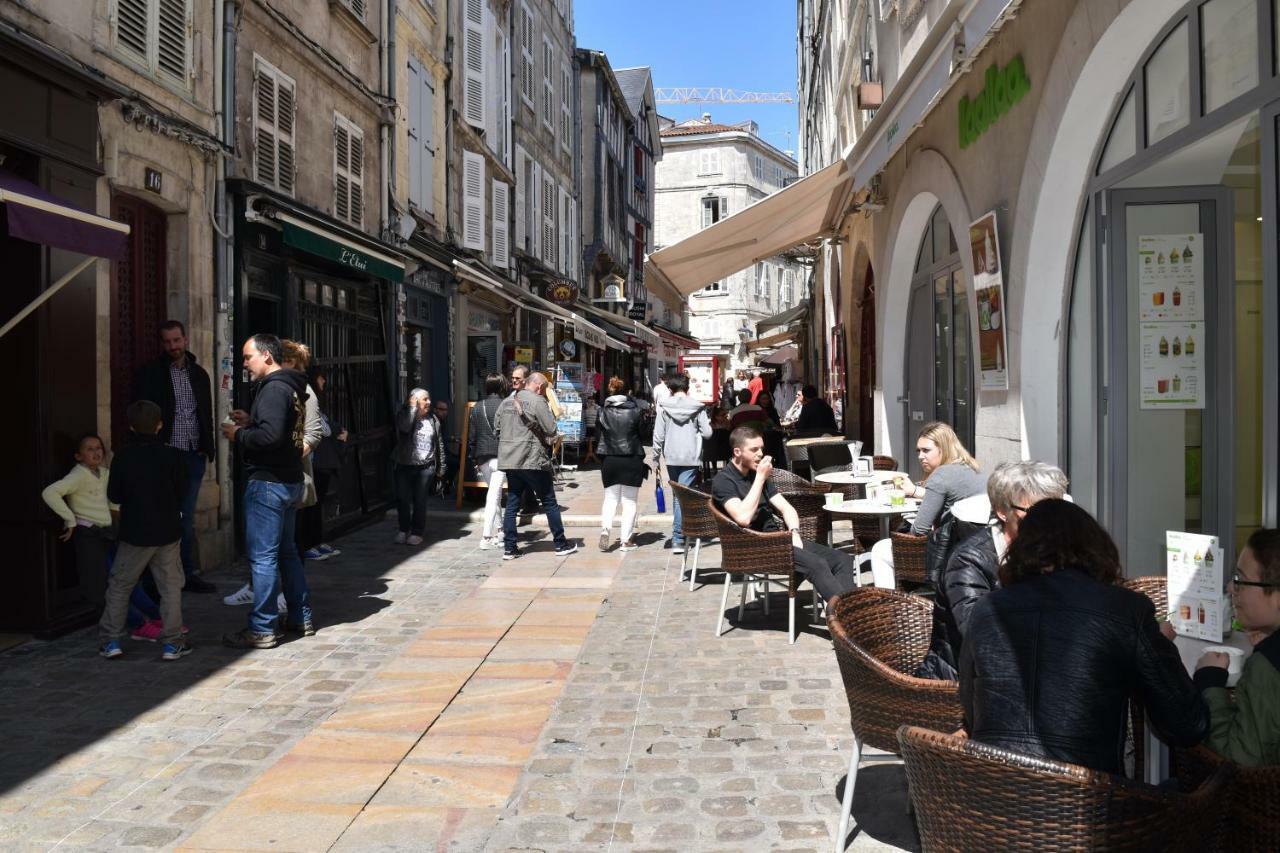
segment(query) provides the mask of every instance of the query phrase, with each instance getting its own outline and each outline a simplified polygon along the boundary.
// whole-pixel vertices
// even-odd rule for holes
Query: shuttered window
[[[533,15],[528,6],[522,3],[519,11],[520,29],[519,35],[520,55],[520,90],[522,98],[530,108],[534,107],[535,88],[534,31]]]
[[[573,130],[571,106],[572,84],[571,67],[569,63],[563,63],[562,68],[562,79],[560,97],[560,140],[562,145],[567,151],[571,151]]]
[[[494,180],[492,190],[492,261],[495,267],[505,270],[509,265],[509,188],[506,183]]]
[[[122,54],[144,67],[146,71],[169,80],[187,89],[190,82],[192,31],[191,0],[116,0],[114,24],[116,46]]]
[[[543,89],[542,120],[548,130],[555,131],[555,115],[556,107],[554,87],[554,79],[556,65],[553,46],[550,40],[544,37],[543,46]]]
[[[363,227],[363,131],[340,114],[335,113],[334,136],[334,216],[357,227]]]
[[[720,159],[720,151],[715,149],[704,150],[700,154],[700,162],[699,175],[719,174],[721,172]]]
[[[253,155],[255,181],[293,195],[295,184],[295,141],[294,132],[296,113],[295,82],[260,57],[255,56],[254,72]]]
[[[411,59],[408,64],[408,98],[409,102],[408,149],[410,178],[409,191],[409,202],[426,213],[434,214],[434,168],[435,162],[434,107],[435,92],[432,79],[427,69],[415,60]]]
[[[527,156],[522,148],[517,146],[515,153],[515,175],[516,179],[514,208],[515,232],[515,247],[521,251],[528,252],[527,238],[528,232],[528,195],[526,191],[529,181],[530,167]]]
[[[485,251],[485,213],[484,184],[485,164],[483,155],[463,151],[463,248]]]
[[[573,197],[569,192],[562,189],[560,193],[561,257],[561,269],[570,278],[576,278],[576,250],[577,240],[576,209]]]
[[[553,268],[557,268],[557,238],[556,225],[557,203],[557,188],[554,180],[548,175],[544,174],[542,184],[542,259],[544,263]]]
[[[486,127],[486,75],[485,0],[464,0],[464,19],[463,60],[465,77],[464,84],[463,112],[467,123],[482,130]]]
[[[366,11],[366,0],[340,0],[343,6],[350,10],[353,15],[364,22]]]
[[[542,203],[542,171],[540,165],[537,161],[532,161],[530,168],[530,179],[527,191],[531,199],[531,215],[528,238],[534,256],[539,259],[544,259],[542,236],[543,208]]]

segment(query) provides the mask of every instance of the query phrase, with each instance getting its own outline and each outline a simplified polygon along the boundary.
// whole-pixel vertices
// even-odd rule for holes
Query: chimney
[[[711,124],[711,114],[708,112],[704,112],[702,115],[702,120],[704,124]]]

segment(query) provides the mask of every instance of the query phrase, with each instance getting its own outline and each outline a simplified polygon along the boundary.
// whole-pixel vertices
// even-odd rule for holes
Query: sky
[[[796,3],[783,0],[657,0],[628,4],[613,0],[575,0],[575,26],[577,47],[603,51],[614,69],[647,65],[653,69],[655,87],[725,87],[748,91],[796,93]],[[729,124],[750,119],[757,121],[762,139],[781,150],[797,150],[797,105],[793,104],[658,104],[660,114],[682,121],[710,111],[713,121]]]

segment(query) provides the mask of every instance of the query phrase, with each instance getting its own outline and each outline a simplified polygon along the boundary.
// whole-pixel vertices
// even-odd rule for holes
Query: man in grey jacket
[[[577,546],[566,539],[552,479],[551,445],[557,431],[555,421],[544,395],[546,378],[535,372],[524,382],[524,387],[503,400],[497,410],[496,430],[498,434],[498,468],[506,474],[508,491],[503,523],[504,541],[504,560],[511,560],[521,555],[516,543],[517,513],[526,490],[532,491],[545,512],[553,536],[557,557],[575,553]]]
[[[672,394],[659,405],[654,431],[653,445],[656,458],[665,459],[668,478],[672,481],[688,487],[694,484],[702,462],[702,441],[710,436],[712,431],[709,417],[702,403],[687,396],[689,381],[686,373],[677,373],[670,376],[666,383]],[[674,501],[673,532],[670,542],[675,554],[683,554],[685,550],[680,502]]]

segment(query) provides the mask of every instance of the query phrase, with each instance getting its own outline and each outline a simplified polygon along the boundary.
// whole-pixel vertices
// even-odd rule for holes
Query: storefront
[[[257,332],[269,332],[308,344],[315,363],[326,371],[328,384],[321,401],[329,418],[350,432],[334,494],[326,502],[326,524],[338,528],[387,507],[392,498],[388,461],[395,439],[392,417],[400,397],[395,355],[400,347],[396,287],[404,280],[405,260],[391,248],[247,181],[229,181],[238,212],[234,338],[241,342]],[[430,290],[406,302],[406,311],[427,311],[414,332],[406,325],[407,364],[424,365],[430,375],[430,354],[437,348],[430,338]],[[248,408],[250,387],[238,370],[234,398],[239,407]]]

